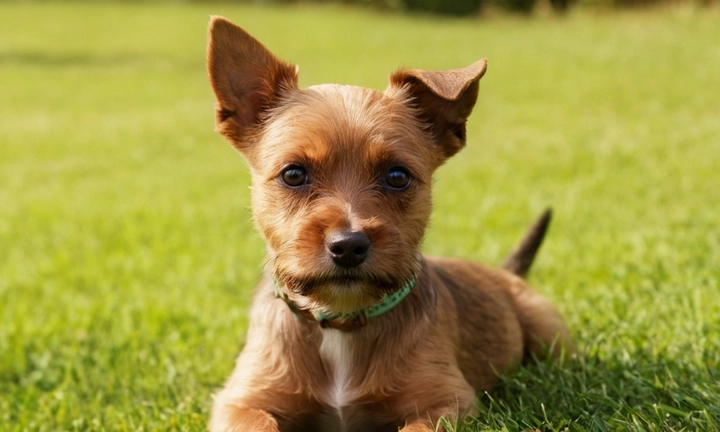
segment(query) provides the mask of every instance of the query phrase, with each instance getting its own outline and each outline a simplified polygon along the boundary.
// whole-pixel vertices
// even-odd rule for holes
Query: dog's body
[[[465,121],[475,103],[479,80],[486,68],[483,60],[463,69],[441,72],[406,70],[392,74],[390,87],[383,93],[359,87],[324,85],[298,90],[296,69],[280,61],[244,31],[220,17],[211,21],[208,60],[209,78],[218,101],[216,123],[219,131],[247,158],[253,175],[253,215],[268,245],[268,276],[260,284],[253,304],[247,340],[231,379],[216,397],[210,427],[214,431],[397,431],[429,431],[439,418],[466,414],[477,391],[492,388],[498,374],[520,363],[529,353],[543,358],[555,340],[560,339],[550,355],[557,356],[569,337],[560,317],[547,300],[530,289],[518,274],[465,261],[421,257],[419,249],[431,209],[430,183],[433,170],[465,145]],[[511,258],[507,267],[521,275],[527,270],[544,233],[547,215]]]

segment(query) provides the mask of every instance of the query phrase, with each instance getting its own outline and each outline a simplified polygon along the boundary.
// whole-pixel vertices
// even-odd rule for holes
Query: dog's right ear
[[[442,160],[450,157],[464,147],[466,139],[466,122],[475,104],[478,95],[479,81],[486,72],[487,60],[482,59],[466,67],[459,69],[440,71],[430,71],[415,69],[407,69],[398,71],[390,76],[390,87],[405,89],[410,96],[412,105],[416,108],[421,121],[426,124],[440,150]]]
[[[258,41],[242,29],[222,17],[213,16],[209,24],[208,34],[207,67],[210,83],[217,101],[215,111],[216,130],[224,136],[239,150],[243,151],[249,144],[249,138],[263,122],[264,114],[279,103],[285,91],[297,88],[297,68],[278,59]]]

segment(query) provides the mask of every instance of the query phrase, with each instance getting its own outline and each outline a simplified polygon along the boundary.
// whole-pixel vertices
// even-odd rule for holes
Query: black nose
[[[342,267],[349,268],[355,267],[363,263],[368,255],[370,244],[370,239],[362,232],[340,231],[329,234],[326,240],[326,247],[334,263]]]

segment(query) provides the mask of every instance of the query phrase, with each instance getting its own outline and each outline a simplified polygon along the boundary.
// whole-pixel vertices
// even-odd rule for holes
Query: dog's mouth
[[[389,266],[381,271],[372,267],[344,269],[332,268],[314,272],[310,269],[304,271],[295,267],[275,266],[271,262],[269,269],[278,295],[287,298],[300,309],[309,310],[319,310],[325,313],[348,313],[376,305],[384,299],[416,281],[422,267],[422,259],[418,254],[415,260],[401,263],[393,267]]]
[[[340,285],[348,285],[358,283],[363,281],[363,279],[357,276],[339,276],[337,277],[330,278],[325,282]]]
[[[379,298],[393,292],[413,278],[416,272],[412,268],[405,271],[399,271],[397,275],[380,275],[348,271],[325,274],[318,276],[299,276],[286,274],[281,271],[276,271],[274,277],[276,284],[286,287],[290,292],[304,296],[309,296],[314,292],[325,287],[331,287],[337,292],[341,292],[346,287],[348,290],[366,286],[365,292],[371,291],[373,295]]]

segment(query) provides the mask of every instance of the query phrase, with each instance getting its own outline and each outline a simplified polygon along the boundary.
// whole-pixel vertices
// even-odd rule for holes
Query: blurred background
[[[243,344],[249,303],[263,270],[264,246],[251,221],[248,169],[241,157],[213,129],[213,100],[205,70],[206,28],[210,15],[224,15],[247,30],[281,58],[299,65],[301,86],[332,82],[385,89],[388,75],[400,67],[451,70],[487,56],[490,68],[481,81],[479,99],[468,125],[468,146],[437,171],[433,213],[423,252],[500,264],[529,224],[549,205],[556,215],[529,281],[562,311],[583,356],[565,368],[542,363],[524,369],[478,399],[479,415],[460,425],[467,430],[720,430],[720,73],[720,7],[713,1],[565,0],[366,0],[333,2],[251,1],[0,1],[0,431],[204,430],[212,395],[226,379]]]
[[[498,13],[515,13],[529,15],[536,13],[546,13],[550,11],[561,14],[575,7],[601,9],[646,8],[651,7],[685,4],[690,3],[699,7],[713,6],[713,0],[685,0],[681,1],[661,0],[236,0],[237,3],[264,5],[298,5],[315,3],[320,4],[336,4],[366,7],[381,11],[386,11],[416,13],[423,13],[459,17]],[[206,0],[195,0],[199,2],[206,2]]]

